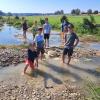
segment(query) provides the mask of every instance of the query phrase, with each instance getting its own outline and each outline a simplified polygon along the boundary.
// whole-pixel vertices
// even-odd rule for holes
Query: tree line
[[[43,13],[45,14],[41,13],[10,13],[12,12],[4,13],[1,9],[0,12],[0,16],[27,16],[40,15],[61,15],[65,14],[64,11],[65,10],[58,10],[53,13]],[[70,13],[70,14],[75,15],[86,14],[90,15],[88,14],[98,14],[100,12],[97,10],[93,11],[92,9],[88,9],[87,11],[82,11],[78,8],[76,9],[72,9]]]

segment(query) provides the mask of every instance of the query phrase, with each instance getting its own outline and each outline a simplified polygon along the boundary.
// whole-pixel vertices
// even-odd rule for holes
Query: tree
[[[76,16],[77,15],[80,15],[80,11],[81,13],[80,9],[77,8],[75,11]]]
[[[75,13],[75,9],[72,9],[71,14],[74,15]]]
[[[80,9],[76,8],[78,9],[72,9],[71,14],[75,15],[73,14],[77,15],[80,15],[81,12]]]
[[[90,9],[88,9],[87,12],[87,14],[92,14],[92,10]]]
[[[0,10],[0,16],[4,16],[6,14]]]
[[[59,15],[64,14],[64,11],[63,10],[59,10],[54,13],[55,15]]]
[[[97,14],[98,14],[98,10],[96,10],[92,13]]]
[[[8,16],[12,16],[12,13],[10,12],[7,13]]]
[[[64,14],[64,11],[62,10],[59,12],[62,14]]]

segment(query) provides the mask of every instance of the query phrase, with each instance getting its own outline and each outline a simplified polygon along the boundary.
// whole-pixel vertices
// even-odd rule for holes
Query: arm
[[[37,48],[37,34],[34,39],[34,41],[36,45]]]
[[[43,35],[44,33],[44,24],[43,26]]]
[[[78,44],[79,43],[79,39],[77,35],[76,41],[73,47],[75,48]]]

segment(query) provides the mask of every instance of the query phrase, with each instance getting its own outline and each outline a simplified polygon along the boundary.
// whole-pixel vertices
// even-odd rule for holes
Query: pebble
[[[19,50],[15,49],[8,48],[6,49],[0,49],[0,66],[4,67],[14,64],[12,65],[16,65],[20,63],[24,62],[25,58],[27,54],[27,50],[25,49],[17,49]],[[72,57],[76,59],[77,59],[76,63],[78,60],[79,58],[84,57],[85,57],[100,56],[100,51],[96,50],[89,49],[89,50],[85,48],[78,48],[74,49],[74,52]],[[47,56],[45,57],[54,58],[58,58],[62,56],[63,49],[59,47],[51,47],[51,48],[44,50],[46,51],[45,55]]]

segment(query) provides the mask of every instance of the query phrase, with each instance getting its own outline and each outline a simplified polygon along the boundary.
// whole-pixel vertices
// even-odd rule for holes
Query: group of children
[[[26,65],[24,69],[24,72],[25,74],[28,67],[29,65],[31,69],[34,70],[36,66],[37,69],[38,67],[38,60],[40,53],[41,55],[41,61],[42,59],[45,51],[44,48],[46,47],[46,43],[48,44],[47,46],[49,46],[49,39],[51,31],[51,27],[48,23],[48,18],[45,19],[45,25],[44,23],[43,28],[41,27],[37,28],[37,30],[38,34],[35,35],[34,42],[29,44],[29,47],[27,51],[28,52],[27,54]],[[67,63],[69,66],[71,59],[71,57],[73,53],[73,50],[77,45],[79,41],[79,39],[77,35],[74,31],[74,27],[73,24],[67,24],[69,25],[65,25],[64,28],[63,33],[64,31],[64,39],[65,41],[64,48],[62,56],[62,62],[65,63],[65,59],[66,55],[68,56],[68,60]],[[43,30],[43,35],[42,33]]]

